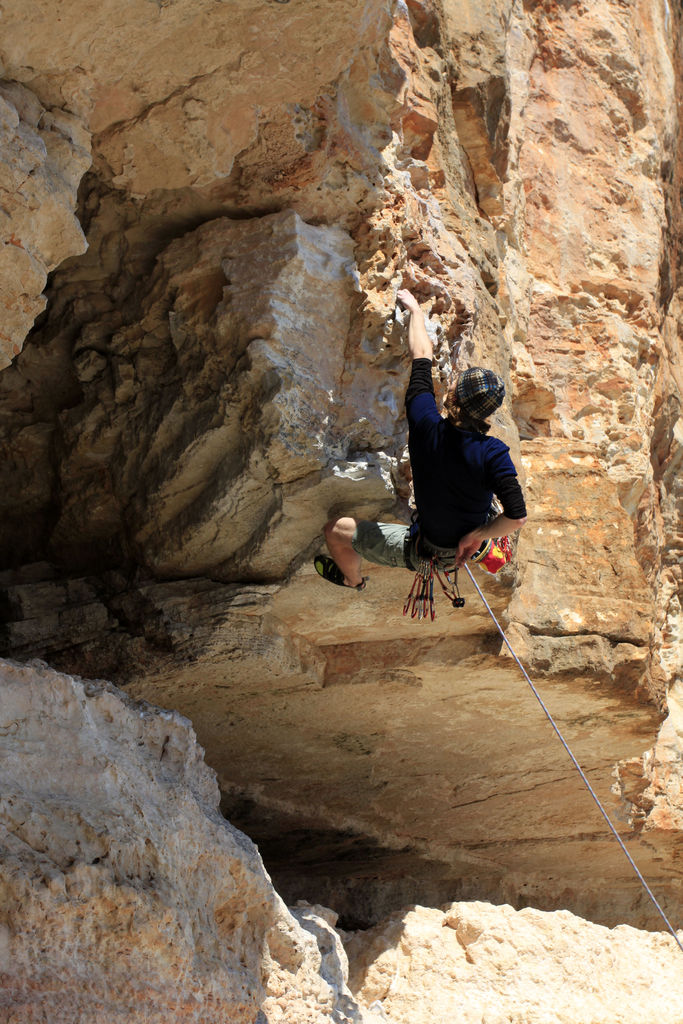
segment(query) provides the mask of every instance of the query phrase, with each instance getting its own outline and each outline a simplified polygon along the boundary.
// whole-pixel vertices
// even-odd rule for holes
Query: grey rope
[[[624,844],[603,805],[594,790],[540,695],[513,649],[466,562],[465,568],[490,616],[515,661],[523,674],[533,693],[575,767],[614,837],[617,841],[632,868],[660,916],[682,952],[683,947],[676,932]]]

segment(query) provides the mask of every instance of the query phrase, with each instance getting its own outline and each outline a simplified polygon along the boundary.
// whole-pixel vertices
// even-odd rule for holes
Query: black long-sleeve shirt
[[[410,431],[409,446],[416,502],[421,528],[429,540],[441,547],[455,547],[462,536],[486,522],[494,492],[501,502],[505,515],[512,519],[520,519],[526,516],[525,502],[507,446],[500,440],[478,432],[458,428],[441,416],[437,408],[431,373],[431,359],[415,359],[406,395],[406,407]]]

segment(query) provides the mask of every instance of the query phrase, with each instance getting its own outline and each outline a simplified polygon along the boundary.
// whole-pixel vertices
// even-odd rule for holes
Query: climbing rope
[[[512,647],[466,562],[465,568],[492,620],[511,654],[524,676],[539,704],[579,774],[614,837],[618,843],[637,877],[682,953],[683,947],[676,932],[624,844],[602,803],[598,797],[548,709]]]

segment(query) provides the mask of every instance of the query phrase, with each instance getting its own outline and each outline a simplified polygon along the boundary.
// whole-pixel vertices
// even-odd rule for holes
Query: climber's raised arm
[[[397,294],[397,298],[410,313],[410,318],[408,332],[408,345],[412,359],[424,358],[433,359],[433,346],[425,327],[424,316],[415,298],[408,289],[400,289]]]

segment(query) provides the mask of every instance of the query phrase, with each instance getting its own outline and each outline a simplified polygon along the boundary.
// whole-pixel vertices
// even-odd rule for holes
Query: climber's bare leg
[[[345,584],[350,587],[355,587],[362,583],[361,568],[361,556],[353,549],[352,540],[357,524],[356,520],[351,517],[343,517],[336,520],[329,521],[325,526],[324,533],[328,549],[332,558],[343,573],[345,578]]]

